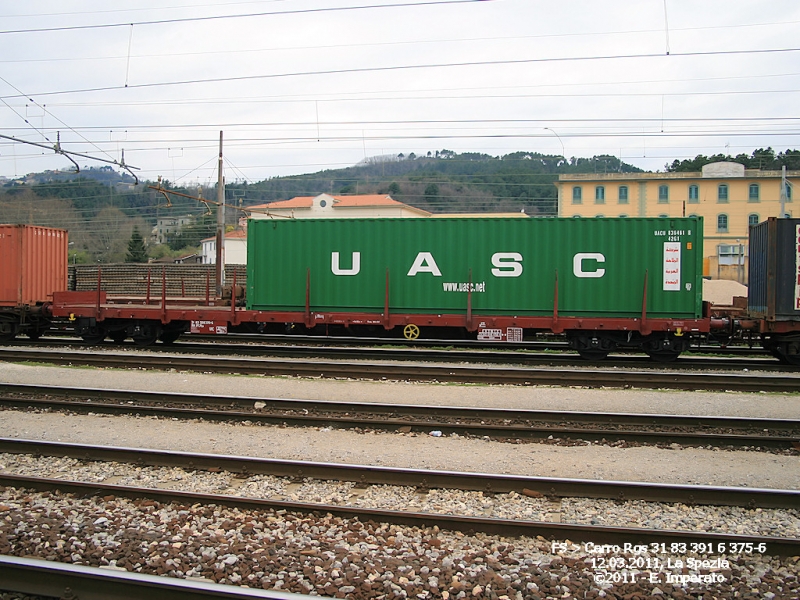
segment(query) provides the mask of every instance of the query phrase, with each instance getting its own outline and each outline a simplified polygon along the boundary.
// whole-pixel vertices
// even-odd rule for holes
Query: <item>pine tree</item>
[[[137,227],[134,227],[131,237],[128,243],[128,250],[126,258],[126,262],[139,263],[145,263],[148,261],[147,252],[145,246],[144,240],[139,232]]]

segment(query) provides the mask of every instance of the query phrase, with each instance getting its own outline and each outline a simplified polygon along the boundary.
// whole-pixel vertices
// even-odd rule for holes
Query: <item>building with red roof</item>
[[[413,218],[430,217],[431,213],[397,201],[384,194],[374,194],[343,196],[334,196],[327,194],[321,194],[317,196],[302,196],[266,204],[248,207],[249,216],[255,219],[288,217],[293,218]]]

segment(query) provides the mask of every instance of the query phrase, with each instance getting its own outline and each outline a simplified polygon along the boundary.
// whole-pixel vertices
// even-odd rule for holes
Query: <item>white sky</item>
[[[215,182],[220,130],[223,134],[227,181],[262,179],[352,165],[368,156],[442,150],[500,155],[521,150],[581,157],[610,153],[646,170],[659,170],[668,162],[701,154],[753,152],[758,147],[800,148],[800,4],[795,0],[650,0],[628,1],[572,0],[272,0],[250,1],[169,0],[128,3],[105,0],[0,0],[0,134],[50,145],[60,136],[65,149],[119,161],[121,149],[141,179],[155,180],[160,174],[176,183]],[[69,161],[44,149],[0,139],[0,176],[13,177],[48,169],[69,168]],[[79,159],[81,168],[103,164]]]

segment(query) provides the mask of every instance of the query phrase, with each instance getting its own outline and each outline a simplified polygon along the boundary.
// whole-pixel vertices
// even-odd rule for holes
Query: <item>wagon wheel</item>
[[[4,342],[13,340],[17,333],[17,323],[10,317],[8,318],[0,317],[0,342]]]
[[[160,333],[159,339],[162,343],[168,345],[173,343],[181,336],[182,332],[181,330],[170,330]]]
[[[409,340],[414,340],[420,337],[420,329],[417,325],[413,324],[407,324],[404,328],[403,333],[405,338]]]
[[[682,352],[679,350],[674,350],[665,349],[661,350],[646,351],[648,355],[654,361],[663,363],[675,361],[679,356]]]
[[[161,327],[160,323],[149,321],[139,321],[131,336],[135,344],[139,346],[145,346],[152,345],[158,338],[161,333]]]
[[[95,325],[84,330],[81,334],[82,339],[89,345],[94,345],[102,343],[106,336],[105,328],[101,325]]]
[[[586,348],[584,349],[578,350],[578,353],[583,360],[588,360],[594,362],[601,360],[605,360],[608,356],[608,350],[597,350],[590,348]]]
[[[25,332],[28,338],[34,341],[38,340],[42,335],[44,333],[43,329],[36,328],[32,328]]]
[[[128,336],[126,328],[121,330],[116,330],[109,333],[109,337],[113,340],[113,342],[117,344],[121,344],[125,341]]]

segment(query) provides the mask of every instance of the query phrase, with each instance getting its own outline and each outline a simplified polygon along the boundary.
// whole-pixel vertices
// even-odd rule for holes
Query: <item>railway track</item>
[[[125,463],[138,466],[176,467],[191,471],[229,472],[246,476],[276,476],[298,481],[315,480],[352,482],[360,486],[411,486],[424,494],[436,488],[478,491],[491,494],[516,494],[547,498],[551,501],[570,497],[603,498],[619,501],[676,502],[692,505],[736,506],[761,509],[796,508],[800,503],[800,491],[567,479],[439,471],[283,460],[134,448],[123,448],[0,438],[0,452],[38,456],[68,457],[80,460]],[[191,492],[174,489],[149,488],[2,473],[0,485],[46,492],[58,490],[65,493],[132,498],[146,497],[163,502],[218,504],[251,510],[293,511],[307,514],[324,512],[348,519],[371,520],[424,528],[436,526],[462,532],[478,532],[492,535],[536,537],[608,544],[668,543],[702,539],[717,543],[768,544],[764,553],[787,556],[800,553],[800,539],[758,535],[739,535],[724,533],[680,531],[639,527],[617,527],[472,516],[468,515],[409,511],[338,504]]]
[[[494,367],[477,364],[467,365],[434,365],[411,362],[397,363],[283,360],[246,357],[207,357],[161,353],[67,350],[63,351],[24,347],[2,347],[0,351],[0,360],[15,362],[35,362],[52,364],[128,368],[134,363],[137,368],[154,369],[173,369],[208,372],[311,377],[475,383],[518,385],[546,385],[596,387],[625,387],[692,390],[716,390],[750,392],[783,392],[796,393],[800,386],[800,374],[726,373],[701,373],[658,370],[626,371],[586,367],[582,369]]]
[[[591,480],[398,468],[390,467],[276,459],[151,449],[118,447],[8,438],[0,438],[0,452],[36,456],[67,457],[82,461],[98,461],[124,463],[139,466],[173,467],[212,472],[224,471],[247,476],[264,475],[289,478],[297,482],[306,479],[347,481],[362,485],[384,485],[409,486],[425,492],[434,488],[468,490],[497,494],[514,492],[553,499],[573,497],[602,498],[619,501],[678,502],[690,505],[736,506],[752,508],[796,508],[800,503],[800,491],[722,486],[687,485]],[[0,485],[20,485],[35,482],[36,478],[1,474]],[[41,478],[44,486],[68,483],[60,479]],[[298,504],[298,509],[317,510],[319,504]],[[104,491],[116,489],[113,485],[109,487],[99,484]],[[285,507],[281,500],[277,505]]]
[[[546,597],[567,597],[559,582],[571,581],[567,589],[617,585],[649,595],[659,581],[672,576],[680,587],[680,577],[701,577],[712,563],[724,569],[719,579],[723,594],[733,586],[753,589],[747,574],[763,576],[784,566],[779,579],[765,589],[796,590],[797,586],[791,575],[791,561],[776,558],[796,551],[798,540],[717,534],[642,530],[634,532],[621,528],[575,527],[541,524],[537,528],[548,537],[518,538],[520,523],[425,515],[422,520],[396,511],[372,512],[379,520],[366,521],[334,507],[331,512],[278,509],[250,500],[173,493],[150,489],[112,490],[61,483],[62,491],[37,492],[28,487],[15,497],[32,504],[33,514],[17,513],[13,520],[23,525],[28,539],[42,532],[35,509],[68,510],[71,522],[85,518],[87,535],[95,535],[151,519],[154,514],[194,524],[200,519],[211,527],[237,527],[232,541],[221,545],[221,563],[202,545],[191,559],[161,558],[176,555],[173,546],[197,548],[210,534],[173,527],[166,531],[181,542],[165,541],[167,552],[149,553],[147,532],[125,534],[129,541],[101,554],[108,570],[97,569],[98,561],[77,553],[70,557],[82,565],[0,556],[0,575],[4,585],[25,593],[57,594],[57,598],[107,599],[258,598],[281,600],[306,597],[211,583],[208,579],[201,581],[176,579],[175,570],[162,574],[162,564],[182,567],[180,573],[201,571],[224,583],[254,581],[265,587],[299,588],[325,596],[366,598],[385,597],[383,588],[413,591],[431,589],[417,597],[435,597],[443,587],[452,597],[465,588],[479,594],[489,582],[515,590],[543,591]],[[269,533],[283,534],[276,543],[259,543],[256,550],[270,555],[233,554],[228,551],[255,538],[253,524]],[[377,538],[386,543],[363,558],[358,550],[370,545],[357,541]],[[675,572],[677,556],[689,561],[689,569]],[[424,578],[433,573],[424,587],[415,587],[418,569]],[[91,526],[98,510],[105,515],[100,525]],[[145,562],[148,574],[130,573],[129,568],[140,570]],[[619,578],[630,563],[632,577]],[[608,542],[577,542],[588,537]],[[701,584],[700,592],[719,587]],[[312,541],[300,536],[315,531]],[[482,527],[502,533],[482,533]],[[469,527],[466,533],[456,534],[463,526]],[[115,495],[98,496],[111,490]]]
[[[358,539],[372,540],[379,533],[386,541],[375,547],[389,550],[383,559],[373,550],[367,555],[366,563],[350,562],[356,571],[378,567],[377,576],[397,567],[397,559],[421,567],[415,556],[428,556],[419,547],[445,557],[439,565],[445,575],[450,557],[472,544],[483,544],[487,549],[471,556],[486,557],[495,548],[518,547],[517,559],[550,553],[543,566],[525,568],[534,575],[531,585],[559,580],[562,564],[578,586],[583,578],[618,583],[619,568],[602,568],[606,562],[636,565],[637,586],[648,581],[648,570],[663,579],[677,557],[696,560],[723,556],[738,568],[800,553],[800,539],[756,533],[755,525],[743,534],[471,516],[457,511],[443,514],[402,509],[399,503],[390,509],[241,495],[193,493],[158,484],[155,488],[75,480],[80,464],[57,468],[58,478],[0,474],[3,502],[18,506],[10,526],[31,557],[33,545],[50,535],[39,527],[43,516],[65,512],[71,517],[63,524],[69,537],[76,522],[85,541],[111,534],[105,563],[73,552],[71,561],[105,565],[113,557],[105,573],[92,568],[53,565],[51,551],[49,561],[30,564],[8,556],[0,560],[0,579],[21,583],[15,589],[29,593],[53,593],[54,586],[69,585],[79,598],[285,598],[272,590],[264,593],[232,587],[220,590],[208,581],[183,585],[164,577],[126,576],[127,571],[145,564],[145,572],[171,575],[161,570],[162,555],[143,550],[161,538],[156,552],[180,558],[182,573],[199,562],[202,553],[203,573],[229,584],[240,580],[236,555],[228,553],[252,535],[253,523],[270,524],[263,531],[283,532],[273,550],[272,542],[254,546],[269,553],[268,588],[290,571],[317,576],[317,593],[334,596],[343,584],[335,565],[324,556],[348,557],[351,561],[361,561]],[[545,496],[548,503],[577,494],[621,503],[636,497],[690,505],[746,506],[748,510],[782,510],[768,506],[797,508],[800,492],[471,474],[0,439],[0,452],[38,458],[32,463],[41,468],[47,456],[72,457],[83,464],[93,461],[124,461],[139,472],[151,466],[185,469],[193,481],[203,472],[222,478],[227,472],[257,480],[274,475],[306,485],[314,478],[349,482],[367,495],[369,486],[412,486],[421,494],[432,494],[441,486],[448,497],[453,489],[480,490],[481,495],[497,498],[496,506],[505,506],[518,489],[525,497]],[[204,559],[209,543],[217,546],[223,532],[236,532],[217,558]],[[148,521],[157,516],[155,523],[176,523],[162,533],[163,525],[148,537]],[[339,531],[343,543],[326,541],[327,531]],[[196,549],[191,559],[172,547]],[[241,576],[259,569],[243,563]],[[212,533],[207,534],[195,529],[201,521]],[[502,573],[504,563],[486,565]],[[401,546],[401,539],[410,543],[407,551]],[[372,581],[364,576],[352,581]]]
[[[270,600],[301,600],[313,597],[294,593],[287,593],[274,590],[256,590],[195,580],[173,578],[125,571],[113,570],[21,557],[0,555],[0,593],[5,591],[29,594],[56,599],[95,600],[130,600],[134,599],[151,600],[251,600],[255,599]]]
[[[254,335],[240,335],[229,339],[228,335],[216,338],[191,335],[174,344],[157,344],[147,347],[148,351],[156,352],[226,356],[232,355],[258,357],[340,360],[373,360],[442,363],[462,363],[583,368],[590,366],[633,369],[668,369],[677,371],[698,370],[725,370],[732,371],[751,370],[785,372],[796,372],[797,368],[782,364],[770,355],[762,353],[727,356],[687,355],[667,364],[657,362],[644,355],[615,353],[603,361],[591,363],[570,352],[564,344],[517,345],[505,348],[474,345],[464,349],[449,342],[431,343],[421,347],[386,347],[392,340],[358,344],[356,337],[345,343],[308,343],[312,338],[282,338],[278,343],[265,341]],[[82,341],[52,340],[46,345],[53,348],[86,348]],[[116,349],[135,349],[140,347],[128,342],[121,344],[103,344],[97,348]],[[42,343],[16,342],[17,347],[42,347]],[[558,352],[547,352],[554,349]]]
[[[569,411],[490,409],[356,402],[317,401],[206,395],[13,384],[0,384],[0,406],[113,414],[134,414],[170,418],[242,421],[306,427],[354,428],[424,434],[473,436],[506,439],[552,440],[556,443],[610,442],[615,441],[668,445],[675,444],[704,446],[769,449],[792,449],[800,440],[800,420],[701,416],[617,413],[581,413]]]

